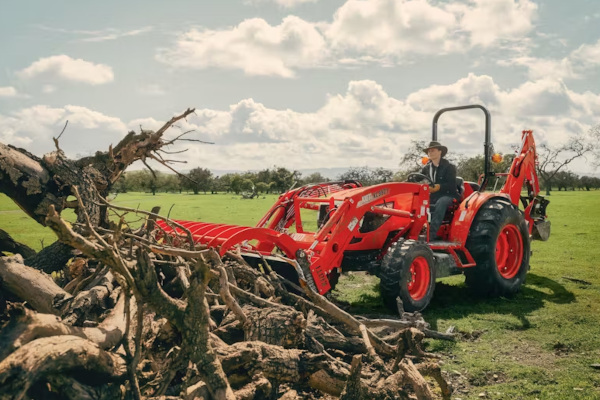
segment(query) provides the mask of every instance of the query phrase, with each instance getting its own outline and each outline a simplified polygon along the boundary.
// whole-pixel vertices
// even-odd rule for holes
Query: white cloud
[[[320,0],[245,0],[244,3],[247,4],[255,4],[274,3],[282,7],[288,8],[292,8],[302,4],[311,3],[315,3]]]
[[[132,120],[128,123],[127,122],[127,127],[128,131],[140,131],[141,129],[146,130],[152,130],[156,131],[157,130],[164,125],[164,121],[159,121],[153,118],[149,117],[147,118],[140,118]]]
[[[117,29],[109,29],[106,31],[94,32],[90,34],[90,37],[80,39],[83,42],[100,42],[121,39],[119,38],[137,36],[151,31],[154,29],[151,27],[143,27],[143,28],[126,31],[124,31]]]
[[[93,85],[98,85],[105,84],[114,80],[114,75],[111,67],[103,64],[95,64],[91,62],[80,59],[74,59],[66,55],[59,55],[39,59],[21,71],[17,72],[17,75],[24,79],[31,79],[40,76],[45,76],[51,79],[60,79]]]
[[[492,139],[498,150],[507,152],[520,142],[520,134],[523,129],[533,129],[538,143],[559,144],[572,134],[584,134],[595,121],[595,112],[600,104],[600,95],[589,92],[582,94],[573,92],[560,82],[547,80],[527,83],[513,89],[502,89],[491,77],[471,74],[449,85],[433,85],[413,93],[405,99],[396,99],[388,95],[382,86],[372,81],[350,81],[347,93],[330,96],[322,107],[314,113],[300,113],[289,110],[273,110],[248,98],[233,106],[227,111],[202,110],[188,121],[189,125],[197,130],[200,138],[212,140],[216,145],[191,150],[195,157],[189,158],[191,165],[201,165],[217,169],[254,169],[276,164],[293,168],[354,166],[361,165],[396,167],[402,152],[408,148],[411,139],[429,140],[431,133],[431,120],[438,109],[450,106],[476,103],[486,105],[492,113]],[[446,114],[439,120],[439,138],[456,153],[475,155],[481,152],[484,135],[484,119],[480,109]]]
[[[332,47],[338,51],[352,55],[357,52],[364,53],[377,58],[390,55],[398,57],[408,54],[428,54],[450,50],[454,38],[453,33],[457,23],[456,16],[451,12],[423,0],[404,0],[400,1],[390,0],[349,0],[337,10],[333,18],[333,22],[327,27],[326,34]]]
[[[39,29],[50,32],[55,32],[67,35],[70,35],[80,37],[75,41],[88,42],[99,42],[115,40],[125,37],[129,37],[141,35],[152,31],[154,28],[150,26],[143,27],[137,29],[125,30],[113,28],[108,28],[100,30],[72,30],[61,28],[57,28],[44,25],[36,25]]]
[[[320,108],[313,112],[299,112],[288,109],[273,109],[252,99],[244,99],[223,110],[200,109],[165,134],[165,138],[174,138],[182,132],[193,130],[187,137],[214,142],[214,146],[184,142],[168,150],[190,150],[175,157],[189,162],[185,169],[199,166],[215,169],[257,169],[278,165],[290,168],[367,166],[396,168],[402,153],[409,147],[411,140],[430,140],[432,115],[438,110],[445,107],[475,103],[487,106],[492,113],[492,139],[498,150],[506,152],[519,143],[522,129],[533,129],[537,143],[559,144],[572,134],[584,134],[597,120],[597,111],[600,107],[600,94],[591,92],[577,93],[567,87],[563,82],[549,79],[525,83],[514,88],[503,88],[489,76],[471,74],[449,85],[431,85],[402,98],[393,98],[379,83],[369,80],[351,81],[344,93],[329,95]],[[68,118],[69,125],[61,140],[61,146],[71,155],[107,149],[109,143],[115,144],[128,130],[157,129],[165,122],[151,118],[140,118],[124,123],[119,119],[84,107],[69,105],[61,108],[37,106],[0,116],[0,141],[23,146],[37,154],[53,150],[52,137],[58,135]],[[444,114],[439,122],[439,139],[455,153],[470,155],[481,154],[484,135],[484,117],[479,109]]]
[[[326,58],[327,49],[323,38],[314,25],[296,17],[291,16],[285,18],[279,26],[272,26],[262,19],[257,18],[246,20],[230,30],[191,30],[179,37],[173,49],[161,49],[157,55],[157,60],[176,67],[203,69],[213,67],[242,70],[249,75],[272,75],[286,77],[294,76],[293,69],[318,64]]]
[[[538,7],[529,0],[471,0],[466,3],[441,3],[428,0],[347,0],[335,13],[330,22],[310,22],[295,16],[287,16],[279,25],[273,26],[261,18],[248,19],[231,28],[218,30],[202,29],[192,29],[179,36],[173,47],[158,50],[156,59],[174,67],[197,69],[213,68],[240,69],[248,75],[268,75],[293,78],[297,69],[330,66],[348,66],[373,63],[391,65],[409,62],[417,56],[457,53],[464,53],[474,48],[502,46],[507,42],[522,46],[532,29]]]
[[[480,45],[486,47],[500,40],[513,40],[522,38],[530,32],[533,28],[533,24],[538,6],[530,0],[470,0],[471,6],[465,6],[460,24],[462,28],[470,33],[470,41],[475,45]],[[461,6],[455,9],[460,10]]]
[[[114,143],[127,133],[126,125],[117,118],[108,116],[81,106],[69,105],[57,108],[44,105],[38,105],[13,112],[7,115],[0,114],[0,141],[25,147],[36,155],[54,150],[52,138],[59,135],[68,119],[68,125],[60,141],[61,148],[66,151],[68,155],[75,156],[75,154],[90,153],[100,150],[107,149],[109,144]]]
[[[13,87],[9,86],[7,87],[0,87],[0,97],[15,97],[18,95],[17,90]]]
[[[595,44],[584,44],[579,47],[563,58],[541,58],[530,56],[517,57],[506,60],[500,60],[498,64],[504,66],[521,66],[527,69],[529,78],[533,80],[544,79],[581,79],[585,77],[587,73],[600,67],[600,39]]]
[[[594,44],[584,44],[582,45],[571,53],[570,57],[573,63],[580,66],[583,69],[588,69],[600,66],[600,39]]]

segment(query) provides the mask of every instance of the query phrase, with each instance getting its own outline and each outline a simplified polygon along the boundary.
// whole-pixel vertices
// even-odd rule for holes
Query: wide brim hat
[[[424,150],[425,153],[427,153],[429,149],[434,148],[441,150],[442,154],[441,154],[443,158],[447,153],[448,152],[448,148],[440,143],[436,141],[431,141],[428,146]]]

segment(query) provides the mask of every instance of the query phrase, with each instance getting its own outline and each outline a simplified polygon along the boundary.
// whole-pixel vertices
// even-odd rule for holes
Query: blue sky
[[[198,111],[170,134],[194,128],[193,137],[216,143],[211,145],[185,143],[172,150],[190,149],[177,157],[188,162],[184,169],[200,166],[220,170],[241,170],[280,166],[297,169],[363,166],[397,168],[399,159],[413,139],[429,140],[432,115],[440,108],[471,103],[484,104],[492,113],[493,140],[497,149],[507,151],[519,141],[521,129],[534,129],[537,142],[558,145],[572,135],[583,135],[600,122],[600,4],[597,0],[551,1],[511,0],[428,1],[420,0],[224,0],[216,1],[102,1],[37,1],[3,2],[0,14],[0,142],[18,145],[39,155],[53,150],[52,137],[59,134],[67,119],[70,124],[61,139],[61,147],[72,157],[87,155],[118,141],[131,129],[151,129],[190,106]],[[444,116],[440,122],[440,139],[454,152],[471,156],[482,151],[483,117],[476,111]],[[577,172],[593,171],[583,159],[571,168]]]

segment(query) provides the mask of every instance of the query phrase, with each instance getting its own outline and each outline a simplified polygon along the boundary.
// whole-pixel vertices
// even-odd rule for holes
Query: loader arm
[[[504,174],[495,174],[498,176],[506,175],[506,181],[500,192],[509,196],[512,203],[518,206],[520,201],[524,209],[524,216],[528,224],[529,233],[533,235],[535,239],[547,240],[549,233],[549,221],[546,221],[546,208],[549,202],[540,195],[540,187],[536,169],[537,161],[537,156],[535,142],[533,136],[533,131],[529,130],[522,131],[522,142],[520,150],[515,157],[508,173]],[[523,197],[522,192],[524,185],[527,191],[527,195]],[[544,232],[539,233],[538,229],[544,229]]]

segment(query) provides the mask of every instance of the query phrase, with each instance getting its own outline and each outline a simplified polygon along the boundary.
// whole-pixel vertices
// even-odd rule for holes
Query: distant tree
[[[367,186],[372,184],[374,180],[373,174],[371,170],[366,166],[361,167],[353,167],[349,169],[345,172],[339,175],[338,180],[355,180],[360,182],[364,185]]]
[[[260,193],[265,193],[269,190],[269,186],[267,183],[260,181],[261,182],[257,182],[255,186],[256,186],[256,190]]]
[[[149,171],[143,170],[144,171],[130,171],[125,174],[125,185],[128,191],[144,191],[144,180],[148,179],[150,175]]]
[[[212,184],[213,176],[211,171],[205,168],[199,168],[199,167],[191,170],[187,175],[188,179],[184,183],[186,189],[192,190],[194,194],[198,194],[201,191],[206,192],[211,189]]]
[[[142,182],[142,188],[147,189],[149,189],[152,194],[152,195],[156,195],[156,193],[160,187],[159,175],[158,173],[152,174],[153,173],[148,173],[149,176],[148,179]]]
[[[231,180],[233,176],[233,174],[225,174],[215,179],[215,190],[218,191],[224,191],[228,193],[232,190],[231,187]]]
[[[259,171],[256,175],[256,179],[255,181],[256,183],[260,182],[263,182],[268,185],[272,180],[272,171],[269,169]]]
[[[420,171],[423,166],[422,161],[424,156],[427,156],[423,151],[427,146],[427,142],[423,140],[411,140],[410,145],[403,154],[399,164],[400,169],[394,176],[394,180],[399,181],[405,181],[407,176],[411,173]]]
[[[586,191],[590,191],[590,190],[593,186],[592,187],[593,184],[592,177],[587,176],[583,176],[579,178],[580,186],[586,190]]]
[[[479,178],[484,172],[484,155],[478,155],[473,157],[460,157],[456,163],[457,171],[457,176],[461,177],[466,181],[477,182]],[[502,161],[498,163],[491,162],[491,171],[497,173],[503,173],[508,172],[515,156],[514,154],[506,154],[502,156]]]
[[[269,187],[268,192],[269,193],[273,193],[277,191],[276,185],[277,184],[273,181],[268,184]]]
[[[374,181],[374,183],[382,183],[392,181],[394,174],[395,173],[391,170],[380,167],[375,169],[372,173],[372,177]]]
[[[356,180],[367,186],[385,182],[392,181],[394,177],[393,171],[384,168],[380,168],[372,169],[366,166],[361,167],[353,167],[338,177],[339,180]]]
[[[161,174],[162,183],[161,188],[166,192],[171,192],[175,193],[180,191],[182,183],[178,175],[172,174]]]
[[[235,194],[239,194],[241,192],[242,188],[241,186],[243,181],[242,177],[238,174],[232,174],[230,182],[230,188]]]
[[[275,184],[274,187],[278,192],[282,193],[288,190],[296,181],[300,179],[301,173],[297,171],[290,171],[283,167],[275,167],[275,168],[272,174],[272,180]]]
[[[243,179],[240,186],[241,191],[250,192],[254,190],[255,188],[255,186],[252,180],[247,178],[245,179]]]
[[[570,171],[560,171],[554,175],[554,183],[559,191],[563,190],[567,191],[569,189],[574,190],[579,182],[578,176]]]
[[[302,184],[317,183],[325,182],[329,181],[329,179],[325,177],[320,173],[319,172],[315,172],[301,179],[302,183]]]
[[[550,193],[554,179],[558,173],[574,160],[585,155],[586,153],[591,152],[594,148],[593,144],[584,137],[571,136],[566,143],[560,146],[551,147],[546,144],[537,145],[538,159],[537,172],[546,189],[546,195],[550,195]]]
[[[127,173],[123,173],[120,177],[114,185],[113,183],[113,189],[115,193],[125,193],[129,190],[128,187],[127,182],[125,177]]]

